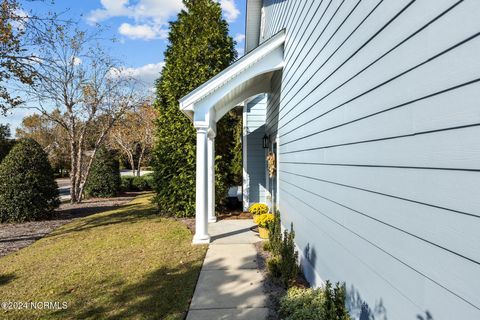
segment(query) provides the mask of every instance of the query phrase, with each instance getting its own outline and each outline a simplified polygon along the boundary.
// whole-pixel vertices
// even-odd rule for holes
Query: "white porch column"
[[[208,169],[207,178],[208,184],[207,188],[208,200],[208,222],[213,223],[217,221],[215,213],[215,134],[213,131],[208,134],[207,149],[207,165]]]
[[[196,221],[196,227],[195,234],[193,238],[193,244],[202,244],[209,243],[211,237],[208,235],[207,198],[207,138],[208,126],[197,126],[196,129],[197,133],[196,152],[196,215],[195,213]]]

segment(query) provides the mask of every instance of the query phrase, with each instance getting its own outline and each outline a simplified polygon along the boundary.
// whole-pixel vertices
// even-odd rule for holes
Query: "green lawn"
[[[0,259],[0,301],[51,302],[67,303],[67,309],[47,310],[27,310],[5,311],[0,307],[0,319],[6,319],[175,319],[183,319],[189,304],[206,250],[206,246],[191,246],[191,232],[181,222],[160,217],[155,214],[154,206],[150,202],[151,195],[142,195],[124,207],[77,220],[58,229],[53,233],[30,246]]]

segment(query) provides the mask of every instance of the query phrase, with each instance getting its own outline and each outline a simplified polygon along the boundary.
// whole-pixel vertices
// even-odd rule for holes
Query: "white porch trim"
[[[180,110],[188,116],[193,122],[194,126],[197,130],[196,201],[196,231],[193,241],[195,243],[208,243],[210,239],[208,232],[208,222],[216,221],[214,209],[215,203],[215,163],[214,140],[216,132],[216,123],[230,110],[252,96],[262,93],[268,93],[271,89],[271,78],[274,72],[283,68],[284,63],[283,54],[283,45],[285,41],[285,32],[284,29],[221,72],[179,100]]]

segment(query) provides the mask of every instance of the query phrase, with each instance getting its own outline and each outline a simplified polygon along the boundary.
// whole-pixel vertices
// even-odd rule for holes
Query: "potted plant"
[[[259,234],[260,238],[264,239],[268,239],[269,233],[268,228],[269,224],[273,223],[274,219],[274,215],[270,213],[263,213],[265,214],[256,215],[254,218],[255,224],[256,222],[258,226]]]
[[[266,204],[260,203],[256,203],[252,205],[251,205],[248,210],[253,216],[254,217],[258,215],[264,214],[269,212],[269,208]]]

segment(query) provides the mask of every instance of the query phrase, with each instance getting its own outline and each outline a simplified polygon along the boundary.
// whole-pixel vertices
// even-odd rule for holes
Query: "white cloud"
[[[116,17],[126,17],[134,20],[135,24],[127,23],[123,23],[118,30],[122,35],[132,39],[139,39],[148,40],[162,38],[166,38],[169,18],[183,8],[182,0],[141,0],[131,5],[129,0],[101,0],[102,8],[91,11],[86,20],[92,24],[101,22],[108,19]]]
[[[238,57],[240,57],[244,55],[244,48],[242,47],[237,47],[235,48],[238,54]]]
[[[240,12],[236,5],[234,0],[219,0],[219,2],[222,8],[225,17],[228,22],[232,22],[236,20],[236,19],[240,14]]]
[[[100,0],[102,7],[91,11],[86,20],[91,24],[99,23],[108,19],[118,17],[125,17],[134,21],[134,23],[122,23],[118,30],[123,36],[133,39],[151,40],[160,38],[163,39],[167,37],[168,22],[170,18],[184,8],[182,0],[139,0],[135,2],[128,0]],[[225,17],[228,22],[233,22],[240,15],[240,11],[236,5],[235,0],[217,0],[221,6]]]
[[[236,44],[243,42],[245,39],[245,34],[239,34],[238,32],[234,38],[234,40],[238,43]]]
[[[160,73],[163,68],[165,64],[163,61],[155,64],[147,64],[143,66],[135,68],[129,67],[131,68],[124,68],[119,71],[124,74],[132,77],[143,82],[148,88],[153,87],[155,80],[160,77]]]
[[[162,29],[161,27],[148,25],[146,24],[132,25],[128,23],[124,23],[120,25],[118,30],[120,34],[132,39],[141,39],[146,40],[159,39],[165,39],[168,35],[168,29]]]

